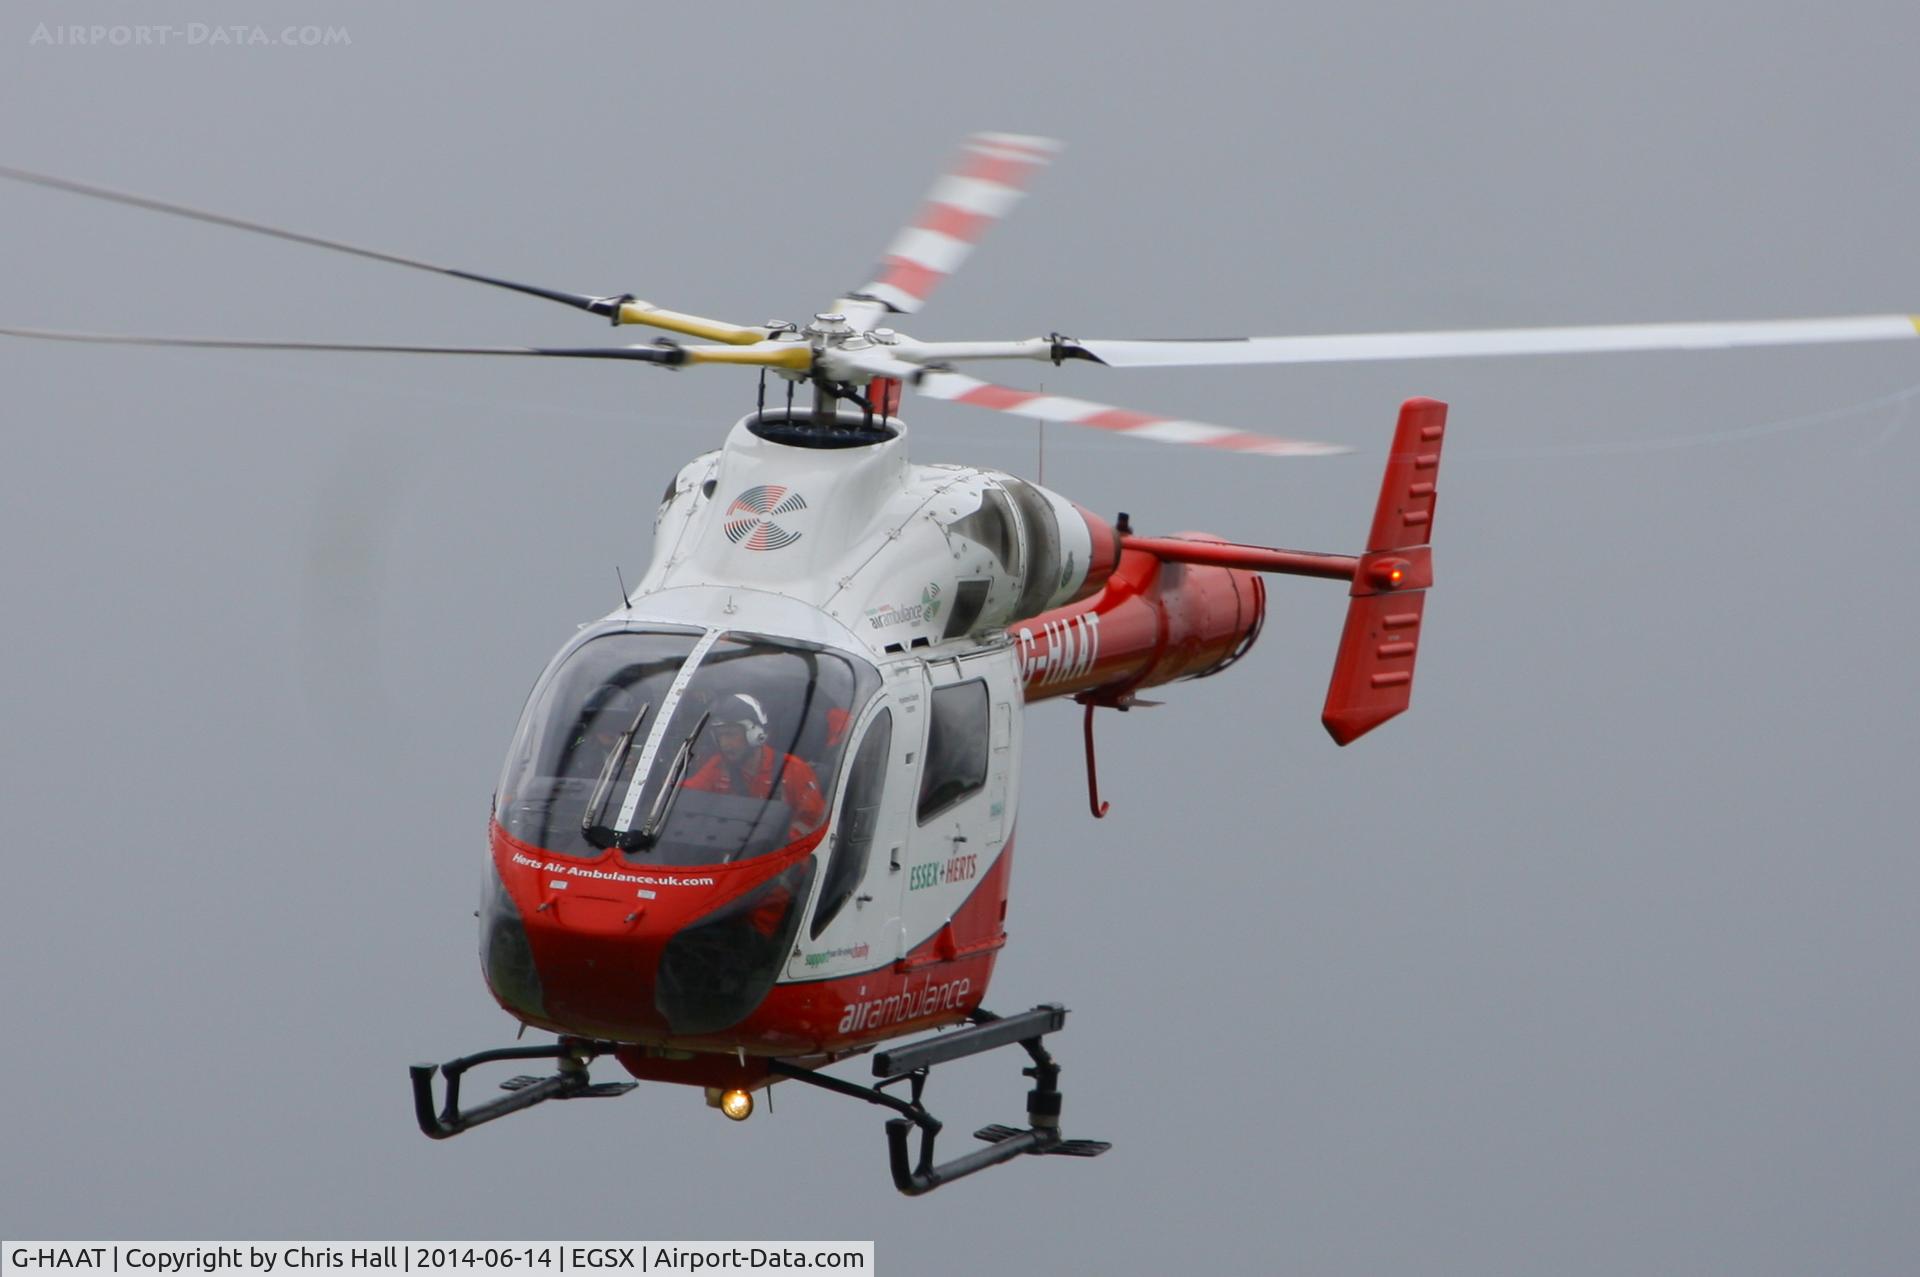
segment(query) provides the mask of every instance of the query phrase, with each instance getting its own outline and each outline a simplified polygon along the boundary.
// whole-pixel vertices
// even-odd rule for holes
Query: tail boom
[[[1300,575],[1349,582],[1349,607],[1322,714],[1323,726],[1342,747],[1408,709],[1426,592],[1433,580],[1430,538],[1447,404],[1416,397],[1403,403],[1364,554],[1329,554],[1232,543],[1199,532],[1151,539],[1119,530],[1117,561],[1088,576],[1091,596],[1009,628],[1020,650],[1028,701],[1068,695],[1084,703],[1124,707],[1144,688],[1220,671],[1242,656],[1259,634],[1266,599],[1258,573]]]

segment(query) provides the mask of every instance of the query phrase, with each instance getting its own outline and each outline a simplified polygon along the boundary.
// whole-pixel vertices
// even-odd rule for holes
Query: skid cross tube
[[[1028,1039],[1036,1040],[1063,1027],[1067,1010],[1059,1004],[1044,1004],[1029,1011],[1003,1018],[978,1012],[976,1025],[877,1053],[873,1062],[874,1076],[881,1078],[891,1078]]]
[[[409,1066],[416,1118],[423,1133],[436,1140],[449,1138],[471,1128],[551,1099],[619,1095],[633,1088],[633,1083],[594,1085],[589,1081],[588,1064],[595,1056],[613,1051],[615,1043],[563,1038],[555,1044],[500,1048],[462,1057],[438,1066],[428,1063]],[[460,1080],[465,1071],[477,1065],[502,1060],[553,1059],[559,1061],[559,1072],[515,1088],[508,1095],[462,1112],[459,1107]],[[445,1103],[436,1115],[433,1099],[433,1077],[437,1070],[446,1080]]]
[[[1026,1154],[1064,1153],[1092,1157],[1110,1147],[1097,1141],[1063,1140],[1058,1129],[1062,1098],[1058,1088],[1059,1067],[1041,1044],[1044,1036],[1064,1026],[1066,1009],[1058,1004],[1046,1004],[1005,1019],[977,1010],[969,1027],[876,1054],[873,1069],[880,1081],[869,1087],[778,1060],[769,1062],[772,1072],[839,1094],[887,1107],[901,1115],[885,1122],[890,1169],[897,1190],[912,1197],[927,1193],[943,1184]],[[1022,1072],[1036,1081],[1028,1096],[1028,1129],[991,1125],[975,1133],[990,1145],[937,1165],[933,1161],[935,1140],[943,1126],[921,1103],[924,1085],[931,1066],[1017,1043],[1027,1051],[1034,1064]],[[903,1099],[880,1089],[903,1080],[909,1081],[912,1099]],[[909,1136],[916,1126],[922,1132],[917,1158],[909,1148]]]

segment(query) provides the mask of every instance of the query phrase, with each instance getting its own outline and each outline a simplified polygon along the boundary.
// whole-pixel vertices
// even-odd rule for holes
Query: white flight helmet
[[[711,722],[713,726],[738,725],[743,728],[747,744],[756,749],[765,743],[767,719],[763,709],[755,697],[742,693],[726,696],[713,711]]]

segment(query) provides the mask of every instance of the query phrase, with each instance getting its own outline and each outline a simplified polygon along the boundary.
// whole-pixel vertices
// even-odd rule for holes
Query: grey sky
[[[738,1127],[677,1087],[541,1111],[440,1146],[412,1129],[404,1067],[507,1041],[472,952],[486,803],[520,700],[549,653],[644,565],[652,507],[665,478],[753,405],[746,375],[587,366],[2,345],[4,493],[6,898],[0,1233],[8,1236],[875,1237],[884,1273],[1022,1271],[1382,1273],[1901,1272],[1920,1248],[1911,784],[1918,744],[1910,560],[1920,367],[1910,346],[1191,372],[1013,368],[1004,381],[1361,448],[1336,461],[1252,461],[1048,430],[1046,483],[1138,526],[1345,552],[1360,547],[1397,402],[1419,392],[1453,404],[1426,643],[1412,713],[1342,752],[1316,723],[1344,599],[1326,582],[1276,582],[1262,644],[1234,671],[1100,726],[1109,819],[1087,819],[1075,713],[1033,712],[1010,926],[990,1005],[1063,1000],[1068,1133],[1116,1142],[1098,1162],[1032,1161],[908,1202],[889,1187],[878,1112],[792,1088]],[[804,317],[862,278],[962,134],[981,127],[1051,134],[1070,146],[909,331],[923,337],[1186,336],[1920,311],[1911,74],[1920,16],[1911,4],[1336,5],[560,5],[46,4],[0,17],[0,159],[488,272],[750,321]],[[0,323],[263,337],[589,344],[610,335],[585,317],[450,282],[12,185],[0,190]],[[45,46],[39,23],[328,24],[351,33],[344,48]],[[947,405],[909,406],[918,455],[1034,471],[1031,428]],[[1019,1114],[1017,1061],[990,1058],[941,1072],[931,1092],[954,1134]]]

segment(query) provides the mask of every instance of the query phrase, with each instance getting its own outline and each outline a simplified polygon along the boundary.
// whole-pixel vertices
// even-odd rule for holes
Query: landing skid
[[[782,1060],[769,1060],[770,1073],[888,1108],[901,1115],[885,1122],[891,1173],[899,1192],[919,1196],[951,1181],[1026,1154],[1094,1157],[1111,1148],[1107,1142],[1062,1138],[1059,1127],[1063,1097],[1058,1086],[1060,1067],[1046,1050],[1041,1039],[1065,1026],[1066,1008],[1047,1003],[1005,1019],[982,1010],[972,1014],[970,1026],[875,1053],[873,1087],[860,1085]],[[410,1067],[416,1120],[423,1133],[437,1141],[552,1099],[615,1097],[634,1089],[636,1082],[591,1083],[587,1070],[595,1057],[615,1052],[617,1043],[565,1037],[553,1044],[487,1050],[439,1065],[417,1064]],[[935,1165],[935,1140],[944,1125],[925,1108],[922,1094],[933,1066],[1015,1044],[1022,1046],[1033,1062],[1021,1072],[1034,1080],[1027,1104],[1028,1127],[989,1124],[973,1133],[988,1146]],[[459,1105],[461,1078],[469,1068],[492,1062],[536,1059],[557,1060],[557,1071],[545,1077],[518,1076],[503,1083],[504,1096],[462,1111]],[[433,1080],[437,1072],[445,1081],[445,1100],[436,1112]],[[883,1089],[905,1082],[911,1098],[904,1099]],[[909,1146],[914,1127],[921,1131],[917,1158]]]
[[[1063,1096],[1057,1087],[1060,1069],[1043,1046],[1042,1037],[1063,1027],[1067,1009],[1057,1004],[1044,1004],[1024,1013],[1004,1018],[976,1010],[972,1026],[877,1053],[874,1058],[875,1086],[867,1087],[781,1061],[772,1061],[771,1071],[794,1080],[892,1109],[902,1115],[885,1122],[894,1185],[905,1195],[918,1196],[951,1181],[1026,1154],[1093,1157],[1110,1149],[1108,1142],[1063,1139],[1058,1128]],[[923,1106],[922,1093],[932,1066],[1016,1043],[1026,1050],[1034,1063],[1021,1071],[1036,1082],[1028,1094],[1028,1127],[989,1125],[974,1133],[989,1146],[936,1165],[933,1160],[935,1140],[943,1125]],[[911,1100],[904,1100],[881,1089],[907,1081]],[[917,1160],[910,1153],[909,1138],[916,1125],[921,1133]]]
[[[418,1064],[410,1066],[416,1119],[423,1133],[434,1139],[446,1139],[476,1126],[553,1099],[618,1097],[635,1088],[636,1082],[590,1083],[587,1068],[594,1057],[614,1051],[615,1043],[563,1038],[553,1044],[495,1049],[463,1057],[442,1065]],[[527,1059],[557,1059],[559,1071],[544,1078],[517,1076],[502,1084],[508,1095],[465,1111],[459,1109],[460,1079],[467,1069],[483,1063]],[[446,1080],[446,1096],[443,1108],[436,1114],[433,1101],[433,1077],[437,1070]]]

